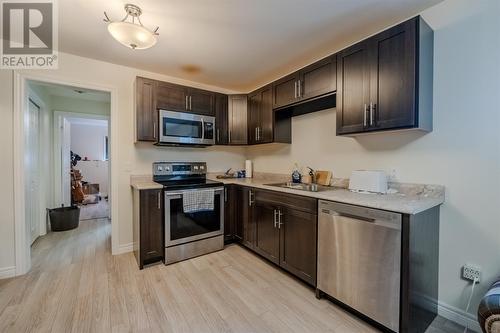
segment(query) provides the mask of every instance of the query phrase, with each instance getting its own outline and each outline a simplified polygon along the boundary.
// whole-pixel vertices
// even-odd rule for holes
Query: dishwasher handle
[[[385,227],[401,230],[402,220],[402,214],[375,209],[358,206],[339,203],[320,200],[318,208],[319,212],[319,215],[328,215],[347,218],[353,220],[366,222]]]

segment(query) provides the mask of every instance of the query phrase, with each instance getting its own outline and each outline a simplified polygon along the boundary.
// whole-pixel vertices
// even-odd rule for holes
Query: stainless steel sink
[[[278,187],[304,191],[313,192],[318,192],[323,191],[334,190],[335,188],[328,186],[321,185],[315,184],[309,184],[297,183],[288,182],[284,183],[280,183],[266,184],[263,185]]]

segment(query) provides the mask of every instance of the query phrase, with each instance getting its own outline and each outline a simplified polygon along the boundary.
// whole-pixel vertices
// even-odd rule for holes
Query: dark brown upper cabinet
[[[136,103],[135,107],[136,109],[136,141],[157,141],[158,137],[157,129],[158,131],[158,112],[155,104],[156,102],[155,96],[156,90],[155,81],[141,77],[137,77],[135,84],[135,88],[136,92],[135,97]]]
[[[215,115],[215,93],[199,89],[187,87],[170,83],[157,81],[157,108],[173,111],[188,112],[206,115]]]
[[[215,94],[215,111],[216,119],[215,124],[216,134],[215,132],[216,138],[216,145],[224,145],[228,144],[228,130],[229,132],[228,123],[228,96],[223,94]]]
[[[199,89],[191,88],[187,88],[187,99],[188,111],[193,113],[214,116],[215,114],[215,93],[208,91]]]
[[[268,85],[249,94],[248,97],[248,143],[253,144],[268,143],[273,142],[273,130],[274,124],[272,104],[272,86]]]
[[[182,86],[160,81],[156,81],[156,107],[159,109],[163,109],[171,111],[175,111],[184,112],[188,110],[187,87]]]
[[[246,145],[248,141],[247,134],[247,95],[229,95],[228,114],[228,145]]]
[[[283,78],[278,80],[273,83],[273,108],[277,109],[286,107],[335,92],[337,83],[336,75],[336,55],[332,55]]]
[[[426,131],[432,131],[432,110],[433,32],[421,17],[415,17],[339,52],[338,57],[337,124],[337,135],[354,135],[386,130],[415,129]]]

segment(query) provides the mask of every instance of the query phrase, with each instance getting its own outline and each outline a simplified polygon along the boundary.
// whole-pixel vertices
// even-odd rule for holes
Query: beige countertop
[[[270,183],[274,183],[287,180],[266,177],[262,178],[217,179],[226,184],[235,184],[257,188],[293,194],[325,200],[396,212],[408,214],[416,214],[442,204],[445,198],[444,187],[439,185],[403,184],[391,183],[390,187],[398,190],[398,193],[392,194],[369,194],[352,192],[343,187],[332,187],[332,190],[313,192],[283,188],[266,185]],[[209,175],[209,179],[216,179],[215,175]]]
[[[217,179],[215,174],[206,175],[208,179],[216,180],[226,184],[234,184],[298,195],[320,199],[384,210],[408,214],[416,214],[442,204],[445,199],[445,191],[443,186],[439,185],[390,183],[390,188],[397,190],[399,192],[392,194],[375,194],[355,193],[341,187],[332,187],[332,190],[317,192],[310,192],[266,185],[267,184],[287,181],[289,177],[285,175],[268,174],[260,173],[254,178],[243,178]],[[131,177],[131,187],[138,190],[161,189],[163,186],[152,181],[151,175],[136,175]],[[346,184],[345,180],[340,180],[339,183]]]

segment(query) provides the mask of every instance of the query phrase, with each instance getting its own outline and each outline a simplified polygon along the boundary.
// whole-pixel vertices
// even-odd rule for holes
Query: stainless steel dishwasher
[[[400,214],[350,205],[319,200],[318,208],[319,212],[318,239],[318,265],[317,288],[323,292],[394,331],[399,332],[400,309],[401,227],[402,218]]]

